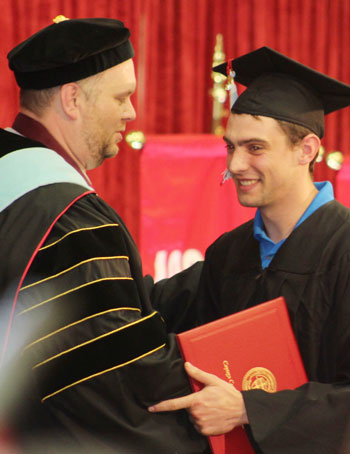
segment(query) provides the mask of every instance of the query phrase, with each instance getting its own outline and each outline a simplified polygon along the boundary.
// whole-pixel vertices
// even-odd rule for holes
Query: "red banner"
[[[335,192],[337,200],[346,206],[350,208],[350,157],[346,156],[343,164],[336,177],[335,184]]]
[[[234,185],[231,180],[222,185],[222,173],[226,167],[226,149],[222,139],[213,135],[159,135],[155,136],[147,136],[147,142],[142,152],[140,167],[140,250],[145,274],[150,274],[157,280],[170,276],[203,258],[206,248],[221,234],[236,227],[254,216],[255,209],[242,207],[238,202]]]

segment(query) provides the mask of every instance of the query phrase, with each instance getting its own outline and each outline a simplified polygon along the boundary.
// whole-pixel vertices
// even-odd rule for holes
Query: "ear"
[[[75,121],[78,117],[79,113],[78,104],[78,100],[81,95],[80,91],[80,87],[75,82],[65,84],[60,87],[60,99],[63,112],[71,119]]]
[[[314,134],[309,134],[303,138],[298,147],[300,150],[298,156],[299,160],[299,164],[306,165],[310,163],[318,153],[321,143],[319,137]]]

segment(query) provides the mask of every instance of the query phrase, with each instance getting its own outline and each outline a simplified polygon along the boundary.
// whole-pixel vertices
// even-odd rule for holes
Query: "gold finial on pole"
[[[343,165],[344,159],[343,153],[339,151],[332,151],[327,154],[326,159],[327,166],[336,171],[339,171]]]
[[[225,103],[227,96],[227,92],[225,89],[224,83],[227,78],[222,74],[213,72],[212,75],[213,83],[213,87],[210,92],[213,98],[212,125],[211,131],[216,135],[223,135],[224,131],[224,128],[222,124],[222,120],[225,115],[224,103]],[[225,61],[225,54],[223,48],[223,34],[216,34],[216,42],[214,50],[213,61],[213,67]]]
[[[66,20],[69,20],[69,18],[68,18],[63,15],[60,15],[56,16],[53,20],[54,23],[58,23]]]
[[[126,141],[131,148],[137,150],[142,150],[146,142],[145,134],[141,131],[131,131],[125,136]]]

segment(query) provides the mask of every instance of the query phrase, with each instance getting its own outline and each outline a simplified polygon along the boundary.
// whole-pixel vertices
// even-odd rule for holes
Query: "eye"
[[[260,145],[255,144],[251,144],[249,147],[249,151],[253,153],[258,153],[262,151],[263,149],[264,148]]]
[[[225,147],[227,151],[227,153],[233,153],[235,148],[233,144],[226,143],[225,146]]]

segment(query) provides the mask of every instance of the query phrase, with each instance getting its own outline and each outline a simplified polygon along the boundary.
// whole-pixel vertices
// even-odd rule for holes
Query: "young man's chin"
[[[240,204],[245,207],[258,207],[259,205],[259,201],[255,198],[251,197],[247,197],[247,195],[243,195],[238,193],[238,199]]]

